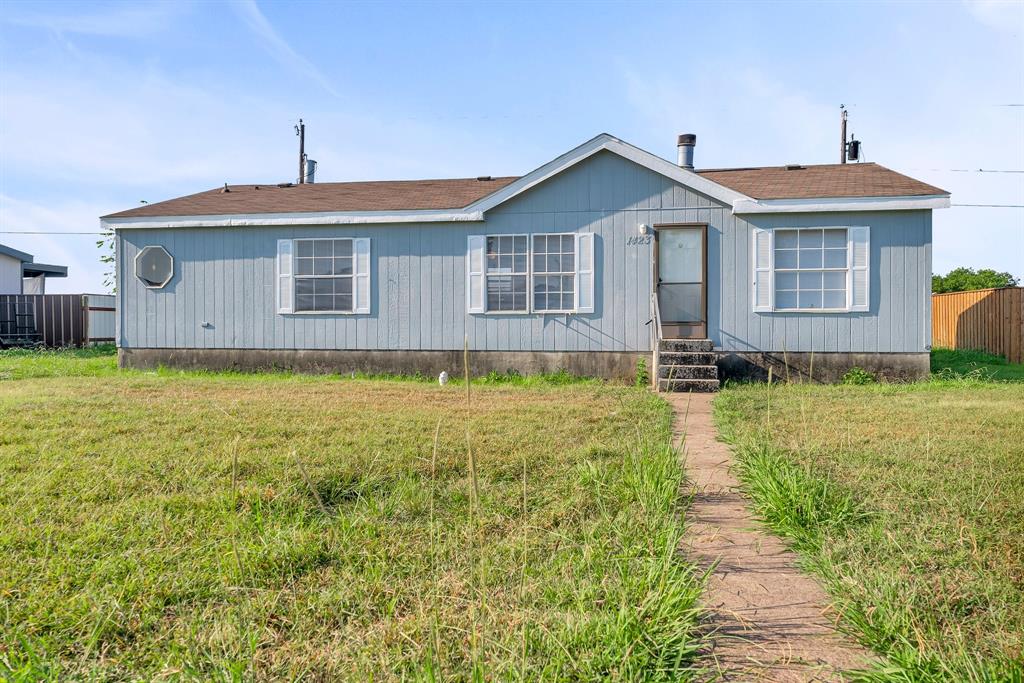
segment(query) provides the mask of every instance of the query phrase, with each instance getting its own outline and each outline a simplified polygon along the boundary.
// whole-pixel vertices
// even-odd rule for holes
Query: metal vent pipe
[[[678,165],[687,170],[694,170],[694,150],[696,142],[696,134],[680,134],[677,141],[678,155]]]

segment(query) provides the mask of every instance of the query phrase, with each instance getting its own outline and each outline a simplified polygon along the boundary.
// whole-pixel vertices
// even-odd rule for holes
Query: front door
[[[692,225],[656,225],[656,265],[655,272],[663,338],[707,338],[706,245],[706,225]]]

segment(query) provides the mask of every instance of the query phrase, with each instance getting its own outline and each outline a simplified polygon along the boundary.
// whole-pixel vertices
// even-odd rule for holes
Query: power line
[[[951,169],[929,168],[914,167],[907,170],[923,171],[946,172],[979,173],[995,173],[1018,174],[1024,174],[1024,170],[978,169]]]
[[[35,234],[44,235],[103,235],[112,234],[109,232],[88,232],[66,231],[12,231],[0,230],[0,234],[22,234],[31,235]]]

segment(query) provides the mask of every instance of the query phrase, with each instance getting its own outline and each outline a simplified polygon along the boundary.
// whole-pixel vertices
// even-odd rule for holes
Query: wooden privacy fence
[[[109,295],[48,294],[44,295],[0,295],[0,341],[12,346],[43,345],[48,347],[81,346],[90,343],[114,341],[114,297]]]
[[[979,290],[932,295],[932,343],[934,347],[982,350],[1001,356],[1014,363],[1024,363],[1024,287]]]

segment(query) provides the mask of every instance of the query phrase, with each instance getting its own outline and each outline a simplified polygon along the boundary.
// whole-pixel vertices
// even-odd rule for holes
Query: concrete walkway
[[[816,580],[797,569],[795,555],[776,537],[761,529],[748,506],[748,501],[738,493],[738,482],[731,472],[732,454],[728,447],[718,441],[711,415],[712,394],[664,394],[675,410],[674,432],[677,446],[685,433],[686,474],[694,488],[694,499],[690,509],[688,542],[684,549],[703,569],[718,564],[710,578],[703,605],[712,612],[713,643],[708,660],[725,681],[841,681],[841,670],[866,667],[873,659],[872,653],[836,632],[826,594]]]

